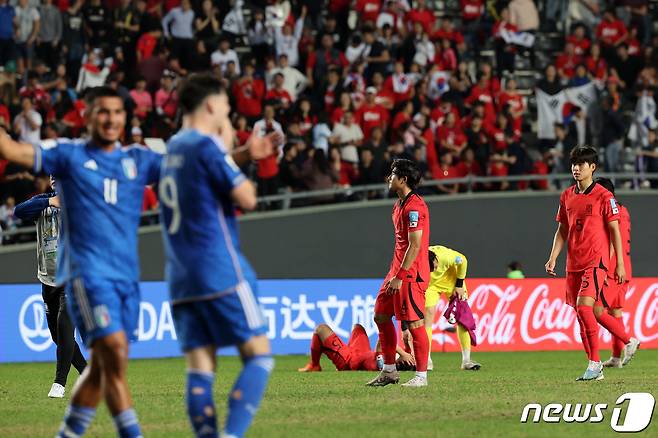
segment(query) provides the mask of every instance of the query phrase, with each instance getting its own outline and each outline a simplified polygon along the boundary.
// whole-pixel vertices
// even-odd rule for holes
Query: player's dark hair
[[[615,193],[615,189],[614,184],[610,179],[601,177],[596,179],[596,183],[597,183],[610,192],[614,195]]]
[[[220,80],[211,74],[205,73],[193,74],[183,81],[179,91],[179,106],[184,114],[189,114],[195,111],[209,96],[219,94],[225,94],[225,90]]]
[[[434,268],[433,265],[434,263],[437,259],[436,255],[433,251],[429,250],[428,253],[429,266],[430,272],[432,272]]]
[[[513,261],[508,264],[508,269],[513,270],[511,271],[521,270],[522,266],[520,262],[516,261]]]
[[[84,95],[85,101],[89,109],[97,99],[107,97],[113,97],[122,98],[118,92],[118,91],[108,86],[98,86],[86,90]]]
[[[395,159],[391,165],[391,173],[395,173],[399,178],[406,178],[406,184],[410,189],[415,190],[421,178],[421,174],[415,162],[407,159]]]
[[[599,165],[597,150],[590,146],[578,146],[571,151],[570,156],[570,164],[572,165],[576,164],[576,165],[585,163]]]

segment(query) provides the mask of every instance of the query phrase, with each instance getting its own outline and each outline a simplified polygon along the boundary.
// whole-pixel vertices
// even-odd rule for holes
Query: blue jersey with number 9
[[[78,140],[59,139],[46,141],[35,148],[34,173],[44,172],[55,177],[62,213],[62,226],[58,251],[57,282],[59,286],[72,278],[83,277],[101,279],[139,281],[139,264],[137,246],[137,235],[143,199],[144,186],[156,182],[159,176],[162,156],[142,146],[136,145],[123,148],[118,142],[111,151],[105,152],[89,142]]]
[[[227,153],[220,138],[208,136],[187,128],[171,138],[167,146],[168,153],[163,163],[159,189],[161,208],[161,220],[166,250],[166,275],[170,288],[171,299],[174,304],[208,298],[212,296],[233,292],[239,283],[255,278],[254,272],[240,251],[238,227],[231,195],[232,190],[246,181],[246,177]]]

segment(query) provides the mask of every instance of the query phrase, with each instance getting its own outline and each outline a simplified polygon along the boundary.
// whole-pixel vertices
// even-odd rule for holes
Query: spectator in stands
[[[384,130],[386,130],[390,120],[390,114],[384,107],[376,102],[377,89],[371,86],[366,89],[366,94],[365,101],[355,113],[355,118],[363,133],[365,140],[368,140],[372,129],[377,126]]]
[[[268,88],[272,86],[274,77],[278,72],[284,77],[283,87],[291,97],[294,102],[300,94],[305,90],[308,82],[306,76],[301,73],[298,69],[290,66],[288,62],[288,58],[285,53],[278,56],[278,66],[270,71],[271,80],[268,80]],[[338,78],[335,79],[337,82]]]
[[[225,75],[227,70],[227,66],[229,62],[233,62],[235,66],[235,71],[237,75],[240,75],[240,63],[236,52],[231,48],[229,39],[224,37],[220,40],[218,48],[211,55],[211,64],[213,68],[218,68],[221,75]]]
[[[52,66],[56,63],[59,57],[59,44],[62,39],[63,29],[63,22],[61,13],[58,7],[54,6],[52,0],[43,0],[43,3],[39,9],[40,21],[40,27],[38,37],[38,43],[36,49],[36,53],[39,59],[45,61],[47,65]]]
[[[515,78],[509,78],[506,82],[504,91],[499,94],[497,99],[499,111],[500,111],[508,115],[511,120],[512,129],[515,136],[520,137],[522,128],[522,117],[525,112],[526,108],[523,96],[520,95],[517,89],[517,84]]]
[[[253,57],[257,62],[259,66],[263,66],[264,62],[271,52],[271,36],[266,26],[264,12],[260,9],[256,9],[253,13],[251,20],[248,27],[248,40],[251,47]]]
[[[513,33],[518,31],[517,25],[510,23],[510,14],[508,8],[503,8],[500,13],[500,18],[494,25],[492,32],[495,44],[497,70],[499,75],[506,71],[510,72],[514,72],[515,68],[515,58],[517,50],[515,45],[506,41],[503,35],[507,32]]]
[[[110,14],[106,7],[102,5],[101,0],[90,0],[92,1],[84,6],[84,1],[80,2],[82,9],[83,26],[87,45],[91,48],[108,47],[110,43],[109,39],[110,23]]]
[[[0,66],[5,66],[10,60],[14,59],[14,42],[15,20],[16,12],[13,6],[6,0],[0,0]]]
[[[539,17],[536,5],[533,0],[511,0],[508,5],[509,11],[509,22],[517,28],[519,32],[524,32],[535,33],[539,28]]]
[[[212,0],[203,0],[199,16],[196,16],[195,21],[196,38],[203,42],[205,48],[209,51],[214,48],[218,41],[218,36],[220,33],[220,22],[218,10],[214,5]],[[239,73],[239,62],[236,55],[235,63]]]
[[[324,86],[325,80],[330,69],[334,68],[343,75],[347,72],[347,68],[349,65],[344,53],[335,48],[331,35],[326,34],[322,36],[320,48],[309,56],[306,67],[306,75],[308,80],[309,86],[313,86],[318,89]]]
[[[588,72],[592,77],[601,81],[605,81],[607,77],[607,65],[606,60],[602,58],[601,52],[601,48],[599,44],[594,42],[591,47],[589,56],[585,60],[585,64]]]
[[[645,170],[650,173],[658,173],[658,137],[656,129],[650,129],[648,132],[648,144],[639,151],[640,161],[640,169],[641,171]],[[658,179],[654,179],[649,182],[651,188],[658,189]]]
[[[278,176],[279,170],[278,159],[278,148],[268,157],[258,161],[257,167],[258,187],[258,195],[262,196],[275,195],[278,191]],[[257,135],[263,137],[273,132],[277,133],[280,140],[277,146],[281,146],[285,140],[285,135],[280,123],[274,119],[275,115],[275,111],[273,105],[266,105],[263,112],[263,118],[255,123],[253,127],[253,132]]]
[[[582,62],[582,58],[578,55],[576,53],[574,44],[570,42],[566,42],[563,53],[558,56],[555,63],[558,73],[564,82],[567,82],[572,79],[575,73],[576,66]]]
[[[41,132],[42,118],[40,114],[33,109],[32,101],[30,97],[21,97],[21,112],[15,118],[13,123],[14,131],[18,136],[20,142],[29,143],[36,146],[41,142]]]
[[[625,135],[625,126],[621,115],[619,111],[614,110],[611,97],[607,96],[603,96],[600,101],[603,119],[602,120],[602,128],[600,141],[605,150],[605,172],[615,172],[620,171],[621,152],[623,148],[623,139]]]
[[[474,176],[482,176],[483,174],[482,168],[479,163],[475,158],[474,150],[467,146],[462,152],[460,157],[459,162],[456,167],[459,177]]]
[[[102,55],[102,51],[99,49],[95,49],[88,52],[86,62],[84,62],[79,72],[78,81],[76,86],[76,90],[79,94],[86,89],[104,85],[106,80],[110,73],[111,59],[103,60]]]
[[[151,94],[146,89],[146,81],[143,77],[139,77],[136,82],[136,85],[134,89],[130,91],[130,96],[136,105],[133,113],[140,121],[142,123],[146,122],[153,110],[153,100]]]
[[[379,14],[375,23],[375,24],[378,29],[382,29],[386,26],[389,26],[393,33],[398,34],[404,34],[405,32],[404,14],[399,5],[397,0],[387,0],[385,3],[385,7]]]
[[[568,83],[568,87],[577,87],[585,85],[591,82],[590,78],[589,78],[587,70],[584,64],[580,63],[576,67],[574,75]]]
[[[179,59],[183,68],[189,68],[192,63],[192,58],[196,50],[194,36],[194,23],[195,13],[191,6],[190,0],[181,0],[180,6],[172,8],[162,19],[162,23],[163,33],[166,39],[171,40],[171,51],[173,56]]]
[[[489,137],[484,128],[483,123],[483,119],[477,116],[472,118],[465,132],[467,140],[468,148],[472,150],[475,158],[481,170],[487,169],[488,161],[491,149]]]
[[[300,16],[296,21],[294,28],[288,23],[284,24],[282,27],[276,26],[274,28],[274,44],[277,56],[285,53],[288,57],[289,64],[294,67],[298,66],[299,58],[299,43],[301,38],[307,11],[307,7],[303,5]]]
[[[410,30],[415,23],[420,24],[426,34],[430,35],[434,32],[435,18],[434,13],[426,7],[426,0],[416,0],[416,7],[409,10],[405,17],[405,22]]]
[[[335,186],[338,180],[338,172],[332,167],[323,150],[319,149],[314,149],[310,155],[310,157],[304,164],[300,174],[302,182],[307,189],[312,191],[317,190],[329,189]],[[316,204],[330,202],[334,199],[334,195],[325,195],[321,196],[315,197],[310,201]]]
[[[611,68],[614,69],[613,75],[614,73],[621,81],[620,85],[631,92],[642,67],[640,58],[636,56],[629,56],[628,47],[626,43],[621,43],[616,48],[616,55],[612,60],[610,64]]]
[[[81,64],[81,60],[85,52],[85,27],[84,23],[85,17],[83,14],[83,0],[75,0],[71,6],[64,11],[63,18],[62,51],[66,56],[67,62],[67,70],[72,73],[78,71]]]
[[[292,98],[284,87],[284,77],[282,73],[277,73],[274,75],[273,86],[265,95],[266,102],[273,107],[279,118],[283,118],[290,107],[292,103]]]
[[[334,139],[334,143],[338,146],[341,157],[350,162],[358,162],[358,155],[357,148],[360,147],[364,139],[364,135],[360,126],[354,122],[354,114],[350,111],[346,111],[343,116],[343,119],[341,123],[336,123],[333,129],[332,136]]]
[[[9,231],[13,231],[20,225],[20,221],[14,214],[14,209],[16,204],[14,196],[8,196],[0,207],[0,226],[5,232]],[[0,235],[4,241],[6,237]]]
[[[18,61],[17,70],[20,75],[26,70],[32,68],[32,63],[34,56],[35,43],[39,34],[40,26],[40,16],[36,7],[30,4],[29,0],[19,0],[15,9],[16,15],[16,33],[15,38],[18,55]]]
[[[357,183],[358,179],[358,172],[359,158],[358,151],[354,150],[354,156],[351,152],[347,154],[348,150],[344,149],[340,151],[335,147],[331,147],[329,153],[329,161],[333,171],[338,177],[337,182],[339,186],[345,187],[349,187]]]
[[[546,67],[544,76],[537,84],[537,88],[550,95],[555,95],[564,89],[557,75],[557,68],[551,64]]]
[[[245,64],[244,74],[240,79],[234,82],[233,87],[233,91],[236,101],[236,109],[238,113],[245,116],[252,124],[263,112],[262,101],[265,95],[265,86],[262,80],[254,76],[255,68],[251,63]]]
[[[463,30],[466,42],[469,50],[473,50],[479,46],[479,36],[481,29],[481,22],[484,15],[484,0],[460,0],[462,14]]]
[[[624,42],[628,36],[628,31],[622,20],[618,19],[616,15],[615,10],[611,8],[606,10],[601,21],[598,25],[596,31],[596,36],[602,46],[604,57],[607,59],[613,59],[615,52],[615,48]]]
[[[358,14],[360,22],[369,25],[373,25],[377,22],[378,18],[382,5],[382,0],[357,0],[356,2],[355,9]]]
[[[438,180],[459,178],[460,176],[457,168],[453,164],[453,154],[447,150],[441,150],[439,157],[439,166],[432,175],[434,179]],[[455,183],[451,184],[438,184],[436,187],[440,195],[441,194],[458,194],[459,184]]]
[[[327,155],[329,151],[329,145],[332,140],[332,133],[326,112],[322,112],[318,118],[318,123],[315,124],[312,129],[313,147],[324,151],[325,155]]]
[[[574,54],[582,58],[588,53],[591,45],[591,41],[587,38],[586,33],[586,28],[581,22],[575,25],[572,34],[566,37],[566,43],[571,43],[574,48]]]
[[[445,115],[444,123],[437,128],[436,138],[438,139],[441,150],[447,150],[453,155],[453,159],[458,159],[462,151],[467,145],[467,139],[463,132],[457,123],[454,113],[451,112]]]

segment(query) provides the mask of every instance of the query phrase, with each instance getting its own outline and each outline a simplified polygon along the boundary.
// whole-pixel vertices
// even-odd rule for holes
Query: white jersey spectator
[[[241,74],[240,65],[238,56],[235,50],[231,49],[229,42],[226,38],[220,41],[218,49],[211,54],[211,64],[213,67],[218,66],[222,74],[226,73],[227,66],[229,62],[234,62],[237,76]]]
[[[34,110],[30,98],[25,97],[21,99],[22,112],[14,118],[14,129],[18,134],[20,142],[29,143],[36,146],[41,142],[41,135],[42,117],[38,112]]]
[[[19,5],[15,6],[16,17],[15,19],[17,24],[16,41],[18,43],[26,43],[35,29],[38,33],[39,27],[40,15],[36,7],[29,5],[27,1],[19,2]]]
[[[284,78],[283,88],[289,93],[293,100],[296,100],[298,95],[307,87],[308,83],[307,77],[295,68],[289,66],[286,54],[279,57],[279,66],[266,72],[266,80],[268,89],[272,88],[274,83],[274,77],[277,73],[281,73]]]
[[[299,53],[298,46],[302,35],[305,15],[305,8],[301,15],[297,20],[294,27],[294,31],[288,23],[282,27],[274,27],[274,38],[275,48],[277,56],[284,54],[288,56],[289,64],[294,67],[297,66],[299,59]]]

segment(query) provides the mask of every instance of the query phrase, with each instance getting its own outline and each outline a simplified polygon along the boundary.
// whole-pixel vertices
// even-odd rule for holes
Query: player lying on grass
[[[297,371],[304,372],[321,372],[320,359],[323,353],[330,359],[338,371],[355,371],[359,370],[370,371],[377,371],[381,369],[376,357],[381,354],[381,348],[378,340],[375,350],[371,350],[369,339],[365,329],[362,325],[356,324],[353,329],[347,345],[327,324],[320,324],[315,329],[311,342],[311,361]],[[398,357],[397,362],[398,368],[410,369],[415,366],[415,360],[412,353],[407,352],[402,347],[396,346]],[[403,334],[403,339],[408,340]]]
[[[612,337],[612,354],[610,359],[603,363],[604,367],[620,368],[628,364],[639,347],[640,343],[637,339],[631,338],[625,329],[622,317],[622,310],[632,273],[630,252],[631,238],[631,219],[628,209],[618,202],[619,212],[619,225],[622,238],[623,257],[626,274],[625,282],[620,284],[614,281],[612,270],[608,271],[608,277],[598,300],[595,304],[594,311],[596,317],[600,324],[612,332],[608,327],[616,327],[615,332]],[[614,184],[608,178],[598,178],[597,183],[602,186],[614,196],[615,192]],[[611,264],[616,266],[616,258],[613,247],[611,250]],[[622,350],[625,358],[621,359]]]
[[[598,155],[593,147],[576,147],[570,154],[571,170],[576,183],[562,192],[556,218],[558,228],[555,234],[549,259],[545,265],[546,273],[556,277],[555,268],[557,258],[566,243],[568,247],[566,269],[566,303],[576,309],[583,346],[589,360],[588,366],[583,375],[576,380],[603,380],[603,367],[599,355],[598,334],[599,326],[593,307],[598,300],[609,271],[614,273],[614,281],[623,285],[626,276],[623,258],[622,240],[619,227],[619,209],[613,194],[594,182],[593,175],[598,166]],[[610,262],[610,243],[614,246],[617,262]],[[624,328],[612,324],[609,329],[613,335]]]
[[[462,254],[444,246],[437,245],[429,247],[429,258],[431,269],[430,283],[425,294],[426,301],[425,306],[425,326],[431,347],[432,335],[432,326],[436,313],[436,309],[440,296],[444,295],[448,302],[453,294],[457,294],[461,300],[466,300],[468,296],[465,281],[467,270],[467,258]],[[470,359],[471,339],[468,329],[457,322],[457,333],[462,352],[461,370],[479,370],[482,365]],[[428,362],[428,370],[434,369],[430,355]]]

